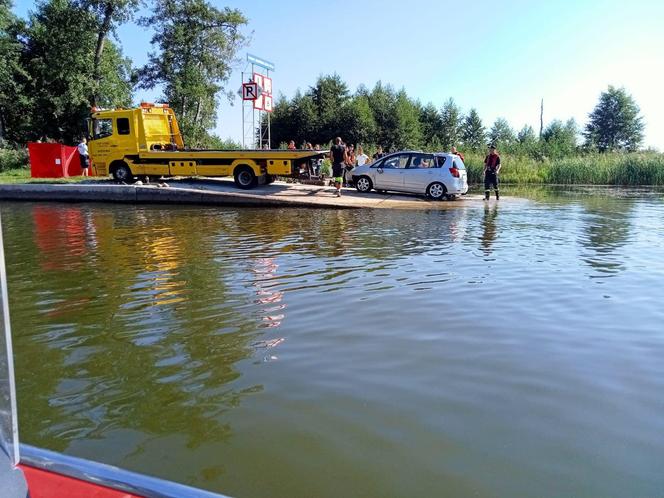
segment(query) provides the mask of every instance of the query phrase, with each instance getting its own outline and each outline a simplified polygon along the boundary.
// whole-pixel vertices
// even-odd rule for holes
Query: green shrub
[[[243,148],[241,143],[237,142],[230,138],[224,139],[216,135],[210,135],[203,144],[203,148],[215,150],[240,150]]]
[[[330,158],[325,158],[323,161],[321,168],[321,174],[325,176],[331,176],[332,169],[331,168],[331,163],[329,159]]]
[[[25,169],[29,168],[29,163],[27,149],[17,149],[5,148],[0,150],[0,172],[15,169],[25,168]]]

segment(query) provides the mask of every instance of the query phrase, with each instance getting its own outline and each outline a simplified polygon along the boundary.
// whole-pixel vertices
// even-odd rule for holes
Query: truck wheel
[[[257,183],[257,178],[253,170],[248,166],[240,166],[235,169],[234,176],[235,183],[238,188],[245,189],[250,189],[254,187]]]
[[[114,179],[119,182],[123,182],[127,183],[132,182],[134,178],[130,168],[126,163],[122,163],[112,168],[112,174]]]

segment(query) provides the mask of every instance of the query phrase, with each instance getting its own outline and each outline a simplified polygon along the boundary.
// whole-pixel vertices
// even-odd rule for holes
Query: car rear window
[[[456,158],[453,163],[456,168],[460,170],[464,170],[466,169],[464,164],[462,160],[458,158]]]

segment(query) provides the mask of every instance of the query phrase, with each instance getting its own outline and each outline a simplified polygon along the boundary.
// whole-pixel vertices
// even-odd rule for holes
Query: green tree
[[[461,137],[465,148],[476,151],[480,151],[483,150],[486,144],[486,132],[480,117],[476,109],[472,108],[463,121],[461,129]]]
[[[339,135],[343,135],[344,124],[341,121],[341,111],[343,106],[349,101],[350,97],[349,91],[347,86],[341,79],[338,74],[320,76],[314,86],[310,88],[308,94],[311,98],[315,107],[319,127],[316,139],[317,141],[326,142]]]
[[[440,133],[442,126],[442,122],[440,114],[436,107],[431,102],[420,110],[420,126],[422,134],[422,138],[424,145],[430,148],[435,149],[440,147]]]
[[[98,97],[104,93],[99,87],[103,84],[102,75],[105,74],[102,67],[103,59],[102,55],[104,50],[105,43],[110,33],[114,32],[116,25],[131,20],[139,5],[139,0],[80,0],[80,4],[82,8],[91,11],[97,21],[96,32],[96,41],[92,67],[93,82],[97,85],[93,88],[94,92],[90,97],[90,104],[94,106],[101,104]]]
[[[537,159],[541,158],[541,154],[539,148],[539,141],[532,126],[528,125],[524,125],[522,129],[517,133],[516,142],[513,148],[517,153],[531,156]]]
[[[26,112],[31,106],[31,101],[26,88],[28,81],[28,75],[21,63],[21,56],[24,47],[21,39],[25,33],[25,25],[11,11],[12,3],[8,0],[0,0],[0,58],[1,62],[0,67],[0,147],[6,139],[17,143],[30,128],[29,117]]]
[[[513,145],[516,139],[514,132],[507,122],[505,118],[497,118],[489,132],[489,137],[491,142],[502,148],[508,148]]]
[[[280,96],[273,108],[273,112],[271,116],[271,147],[276,148],[282,143],[287,143],[292,139],[298,145],[305,141],[316,143],[327,143],[332,139],[321,126],[317,114],[317,110],[312,97],[309,93],[303,94],[298,90],[291,101],[282,96]]]
[[[600,95],[599,102],[589,116],[589,121],[585,128],[586,145],[597,149],[601,152],[622,150],[635,151],[640,147],[643,141],[643,134],[645,126],[638,106],[632,96],[623,88],[616,88],[610,85],[607,90]]]
[[[527,146],[534,144],[537,140],[533,127],[529,125],[524,125],[524,127],[518,132],[517,136],[517,140],[520,145]]]
[[[554,157],[562,157],[570,155],[576,151],[577,143],[578,128],[574,119],[570,119],[564,124],[559,120],[555,120],[548,125],[544,130],[542,134],[542,139],[544,143],[544,152],[547,156]]]
[[[290,113],[290,119],[292,120],[293,134],[290,139],[295,140],[296,145],[306,141],[318,140],[319,136],[318,121],[316,113],[316,106],[311,96],[307,94],[303,95],[298,90],[292,102]]]
[[[217,97],[224,89],[224,85],[229,79],[234,58],[238,50],[245,43],[245,38],[240,32],[240,28],[248,22],[240,11],[227,8],[220,10],[204,0],[156,0],[152,15],[141,19],[140,24],[147,27],[159,26],[151,42],[158,49],[158,53],[150,53],[147,65],[141,69],[139,77],[143,88],[150,89],[163,84],[164,100],[171,104],[178,117],[183,136],[187,144],[193,147],[205,147],[210,137],[208,130],[215,126],[217,113]]]
[[[93,77],[92,66],[96,42],[95,33],[96,21],[93,15],[71,0],[50,0],[38,5],[38,11],[31,15],[27,31],[27,43],[22,56],[22,64],[30,78],[31,109],[33,126],[28,138],[36,138],[42,136],[73,142],[83,131],[83,120],[89,116],[89,98],[98,89],[101,101],[110,106],[128,105],[131,100],[131,85],[128,80],[129,63],[112,43],[108,42],[101,61],[101,78],[98,86]]]
[[[372,90],[369,96],[369,103],[376,125],[375,141],[377,145],[381,145],[386,151],[393,147],[397,141],[398,118],[395,111],[396,101],[396,95],[393,89],[390,85],[383,85],[381,81],[378,81]]]
[[[223,139],[217,135],[213,134],[209,136],[209,148],[217,150],[240,150],[243,148],[241,143],[239,143],[230,138]]]
[[[344,126],[344,138],[348,143],[357,144],[364,144],[373,143],[376,131],[376,126],[369,102],[368,96],[363,95],[356,95],[346,104],[341,108],[341,121]]]
[[[388,145],[397,149],[405,149],[416,148],[421,145],[422,138],[419,119],[419,110],[417,104],[411,100],[403,89],[397,93],[394,109],[397,124],[395,140]]]
[[[280,95],[275,101],[273,107],[273,111],[270,117],[271,125],[271,148],[278,148],[281,143],[288,142],[294,135],[292,124],[291,115],[290,102],[284,95]]]
[[[462,118],[460,109],[451,97],[443,106],[441,113],[441,119],[442,123],[441,130],[441,145],[445,150],[449,150],[458,143],[462,125]]]

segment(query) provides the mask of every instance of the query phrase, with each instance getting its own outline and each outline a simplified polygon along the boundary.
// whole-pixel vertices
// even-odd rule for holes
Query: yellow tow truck
[[[139,177],[188,176],[205,176],[210,177],[233,176],[237,187],[248,190],[259,184],[271,183],[278,176],[298,176],[301,167],[311,160],[325,157],[329,151],[303,150],[194,150],[186,148],[173,110],[166,104],[156,104],[142,103],[139,108],[128,109],[98,110],[93,108],[88,127],[90,157],[98,176],[112,175],[116,181],[130,182]]]

